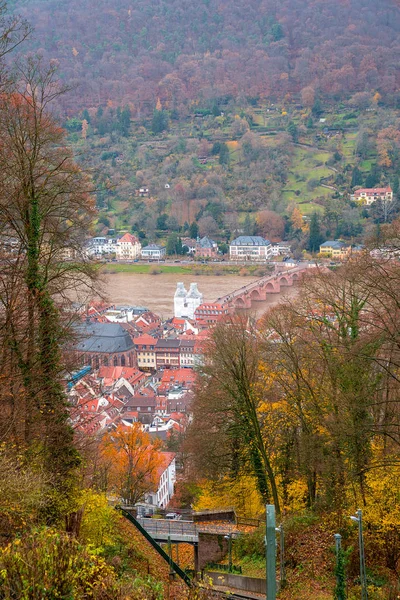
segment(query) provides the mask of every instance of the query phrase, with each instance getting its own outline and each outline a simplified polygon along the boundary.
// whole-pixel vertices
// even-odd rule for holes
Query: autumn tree
[[[106,434],[102,441],[102,448],[103,460],[108,466],[108,478],[107,489],[117,494],[128,504],[133,505],[142,500],[145,494],[153,490],[157,483],[158,471],[162,463],[162,455],[159,451],[160,442],[152,442],[149,435],[143,431],[140,423],[134,423],[130,426],[120,425],[116,430]]]
[[[284,222],[283,218],[274,211],[267,210],[263,210],[258,212],[256,218],[256,224],[258,232],[265,238],[274,241],[278,241],[282,240],[284,233]]]
[[[3,266],[0,278],[1,327],[1,371],[9,376],[4,378],[1,386],[2,414],[0,429],[2,435],[40,454],[47,468],[53,475],[54,486],[67,500],[72,484],[71,476],[80,461],[74,446],[62,381],[64,365],[62,350],[67,338],[67,326],[72,314],[64,311],[72,304],[76,290],[92,292],[94,273],[83,252],[83,243],[89,229],[94,206],[90,193],[91,186],[75,163],[64,142],[64,133],[51,116],[50,107],[61,91],[52,68],[45,73],[38,62],[28,61],[26,67],[20,67],[21,86],[12,88],[0,97],[0,230]]]
[[[264,503],[273,501],[279,515],[280,509],[280,500],[272,461],[264,440],[258,409],[261,399],[257,393],[257,382],[259,378],[259,350],[256,331],[253,325],[244,317],[235,316],[217,326],[213,331],[211,340],[207,348],[204,363],[201,369],[200,382],[195,406],[192,430],[195,452],[192,451],[193,461],[199,459],[208,473],[213,464],[220,474],[225,473],[236,478],[245,464],[255,480],[259,494]],[[211,461],[208,466],[204,464],[204,457]],[[203,456],[199,456],[201,446]]]

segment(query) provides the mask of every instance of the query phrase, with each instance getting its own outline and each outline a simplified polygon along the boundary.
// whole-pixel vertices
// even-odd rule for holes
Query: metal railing
[[[128,512],[119,506],[114,507],[121,511],[122,515],[134,525],[138,530],[150,543],[153,547],[168,564],[169,564],[171,571],[175,572],[186,584],[188,587],[192,587],[193,584],[190,578],[172,559],[161,547],[153,538],[147,530],[141,525],[139,521]]]
[[[172,520],[145,518],[137,518],[138,523],[140,523],[145,530],[155,537],[166,537],[170,536],[172,540],[176,536],[198,536],[198,531],[196,526],[192,521]]]

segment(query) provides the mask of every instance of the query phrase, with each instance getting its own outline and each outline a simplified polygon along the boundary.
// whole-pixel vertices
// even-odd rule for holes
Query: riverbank
[[[101,267],[101,272],[105,274],[115,274],[119,273],[148,275],[171,274],[181,274],[201,276],[224,276],[228,275],[260,277],[273,272],[273,266],[269,265],[236,265],[220,263],[198,264],[199,263],[179,264],[149,263],[137,263],[133,264],[127,263],[108,263]]]

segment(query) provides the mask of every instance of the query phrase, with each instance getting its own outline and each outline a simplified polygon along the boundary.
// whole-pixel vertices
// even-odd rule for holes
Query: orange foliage
[[[158,471],[162,463],[162,456],[159,451],[160,442],[152,442],[149,435],[143,431],[139,423],[134,423],[131,427],[120,426],[114,431],[105,435],[102,441],[102,452],[104,463],[108,470],[111,487],[114,492],[119,494],[122,498],[130,503],[135,504],[147,493],[155,488],[158,478]]]

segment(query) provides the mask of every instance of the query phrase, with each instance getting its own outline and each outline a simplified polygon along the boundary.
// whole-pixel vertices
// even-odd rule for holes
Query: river
[[[145,306],[165,319],[173,316],[173,300],[177,282],[182,281],[188,290],[191,282],[197,282],[199,291],[204,295],[204,302],[213,302],[218,298],[230,293],[258,279],[257,277],[243,277],[236,275],[217,276],[193,275],[181,275],[165,273],[156,275],[129,273],[116,273],[105,276],[105,292],[109,301],[116,305],[128,305]],[[270,307],[280,302],[285,296],[292,297],[298,292],[295,287],[282,288],[282,293],[268,295],[266,301],[254,303],[251,312],[260,315]]]

